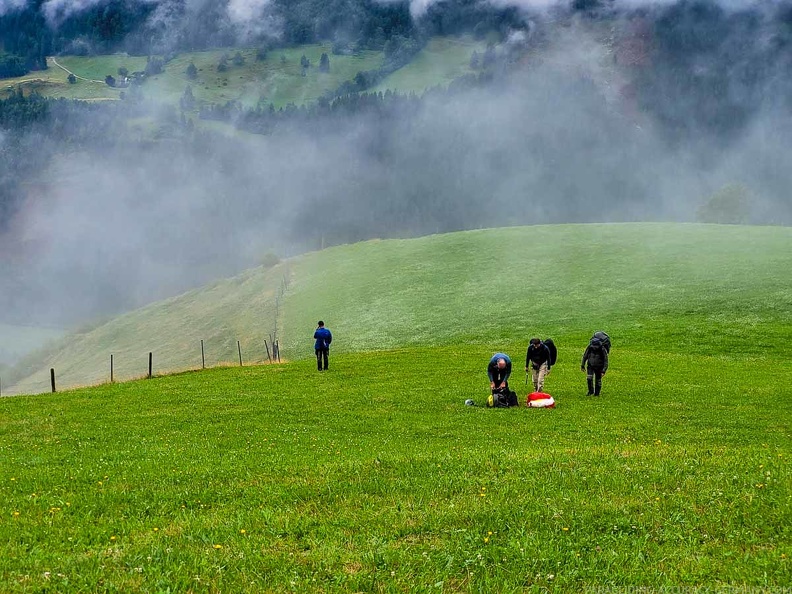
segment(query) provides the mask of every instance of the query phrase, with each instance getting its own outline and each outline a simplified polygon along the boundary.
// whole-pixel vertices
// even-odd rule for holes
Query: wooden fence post
[[[265,347],[267,353],[267,357],[270,363],[272,363],[272,359],[270,355],[270,351],[267,342],[266,338],[264,341]]]
[[[115,355],[111,354],[110,361],[110,382],[113,383],[114,381],[114,356]]]
[[[55,373],[54,367],[50,369],[50,373],[51,385],[52,393],[56,393]]]
[[[149,351],[148,366],[148,379],[152,379],[152,370],[153,364],[152,366],[153,360],[153,353]]]
[[[204,345],[204,341],[205,340],[201,339],[201,349],[202,365],[202,369],[205,369],[205,358]]]
[[[242,365],[242,358],[240,342],[238,339],[237,343],[238,347],[239,360],[240,368]]]

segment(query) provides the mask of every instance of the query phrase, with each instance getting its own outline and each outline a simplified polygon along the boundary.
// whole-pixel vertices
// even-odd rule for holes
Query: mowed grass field
[[[714,592],[732,587],[779,589],[791,583],[792,528],[790,286],[790,229],[693,225],[577,225],[486,230],[401,241],[374,241],[308,254],[289,262],[291,280],[282,301],[282,331],[290,363],[215,369],[60,393],[0,399],[0,537],[6,553],[0,557],[0,591],[73,591],[565,591],[636,586],[652,591],[681,586]],[[560,402],[556,410],[466,408],[466,397],[482,405],[488,393],[485,365],[494,350],[506,350],[516,362],[512,384],[524,399],[522,361],[529,336],[555,337],[560,357],[545,386]],[[601,399],[587,397],[578,361],[589,335],[599,328],[610,332],[614,345]],[[326,320],[335,337],[329,372],[315,372],[310,335],[318,318]],[[168,314],[188,325],[207,316],[186,307],[190,295],[167,303]],[[226,316],[233,316],[233,285],[228,285]]]

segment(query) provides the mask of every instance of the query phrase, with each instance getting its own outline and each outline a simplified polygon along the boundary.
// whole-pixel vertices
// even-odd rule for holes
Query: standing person
[[[492,391],[500,389],[508,390],[508,379],[511,373],[512,367],[512,362],[508,355],[498,352],[490,360],[487,368],[487,372],[490,382],[490,387]]]
[[[602,378],[605,374],[608,368],[609,360],[608,351],[600,338],[595,336],[591,340],[584,352],[581,364],[581,371],[587,372],[587,379],[588,395],[600,396],[602,384]]]
[[[324,322],[320,320],[317,328],[314,334],[315,342],[315,348],[318,370],[319,371],[327,370],[328,368],[329,347],[332,341],[332,335],[329,329],[325,328]]]
[[[526,355],[526,359],[525,370],[527,374],[531,370],[533,386],[536,392],[542,392],[546,375],[550,372],[552,360],[550,350],[537,336],[530,339]]]

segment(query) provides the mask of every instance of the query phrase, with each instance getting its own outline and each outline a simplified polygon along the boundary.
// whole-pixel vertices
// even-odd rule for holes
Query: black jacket
[[[603,372],[607,371],[609,362],[608,353],[604,346],[597,340],[592,340],[591,342],[584,352],[581,364],[581,368],[585,368],[588,363],[588,369],[591,369]]]
[[[534,369],[539,369],[545,361],[550,369],[551,363],[550,365],[551,356],[548,348],[543,342],[537,348],[532,345],[529,345],[526,355],[526,368],[533,364]]]

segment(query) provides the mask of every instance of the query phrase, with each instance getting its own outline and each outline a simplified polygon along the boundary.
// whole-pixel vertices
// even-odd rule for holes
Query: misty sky
[[[179,142],[124,146],[113,151],[60,154],[41,177],[52,182],[31,193],[0,243],[5,256],[24,245],[24,275],[14,279],[0,278],[0,291],[13,297],[5,315],[31,322],[72,324],[132,308],[257,264],[266,252],[288,255],[319,247],[330,221],[360,239],[375,236],[409,236],[468,228],[555,222],[624,221],[691,221],[701,200],[728,183],[741,183],[755,196],[751,216],[765,222],[790,222],[789,188],[792,184],[792,128],[788,112],[769,98],[737,134],[726,139],[695,134],[674,143],[654,121],[631,106],[621,91],[628,74],[619,70],[603,43],[580,24],[554,31],[541,63],[514,72],[506,85],[427,99],[410,120],[391,127],[364,117],[351,119],[342,126],[310,132],[295,130],[271,136],[227,137],[203,146]],[[391,204],[389,230],[371,234],[373,205]],[[250,19],[267,3],[263,0],[239,1],[228,4],[240,20]],[[772,93],[789,91],[772,77]],[[50,0],[51,10],[62,10],[66,3]]]

